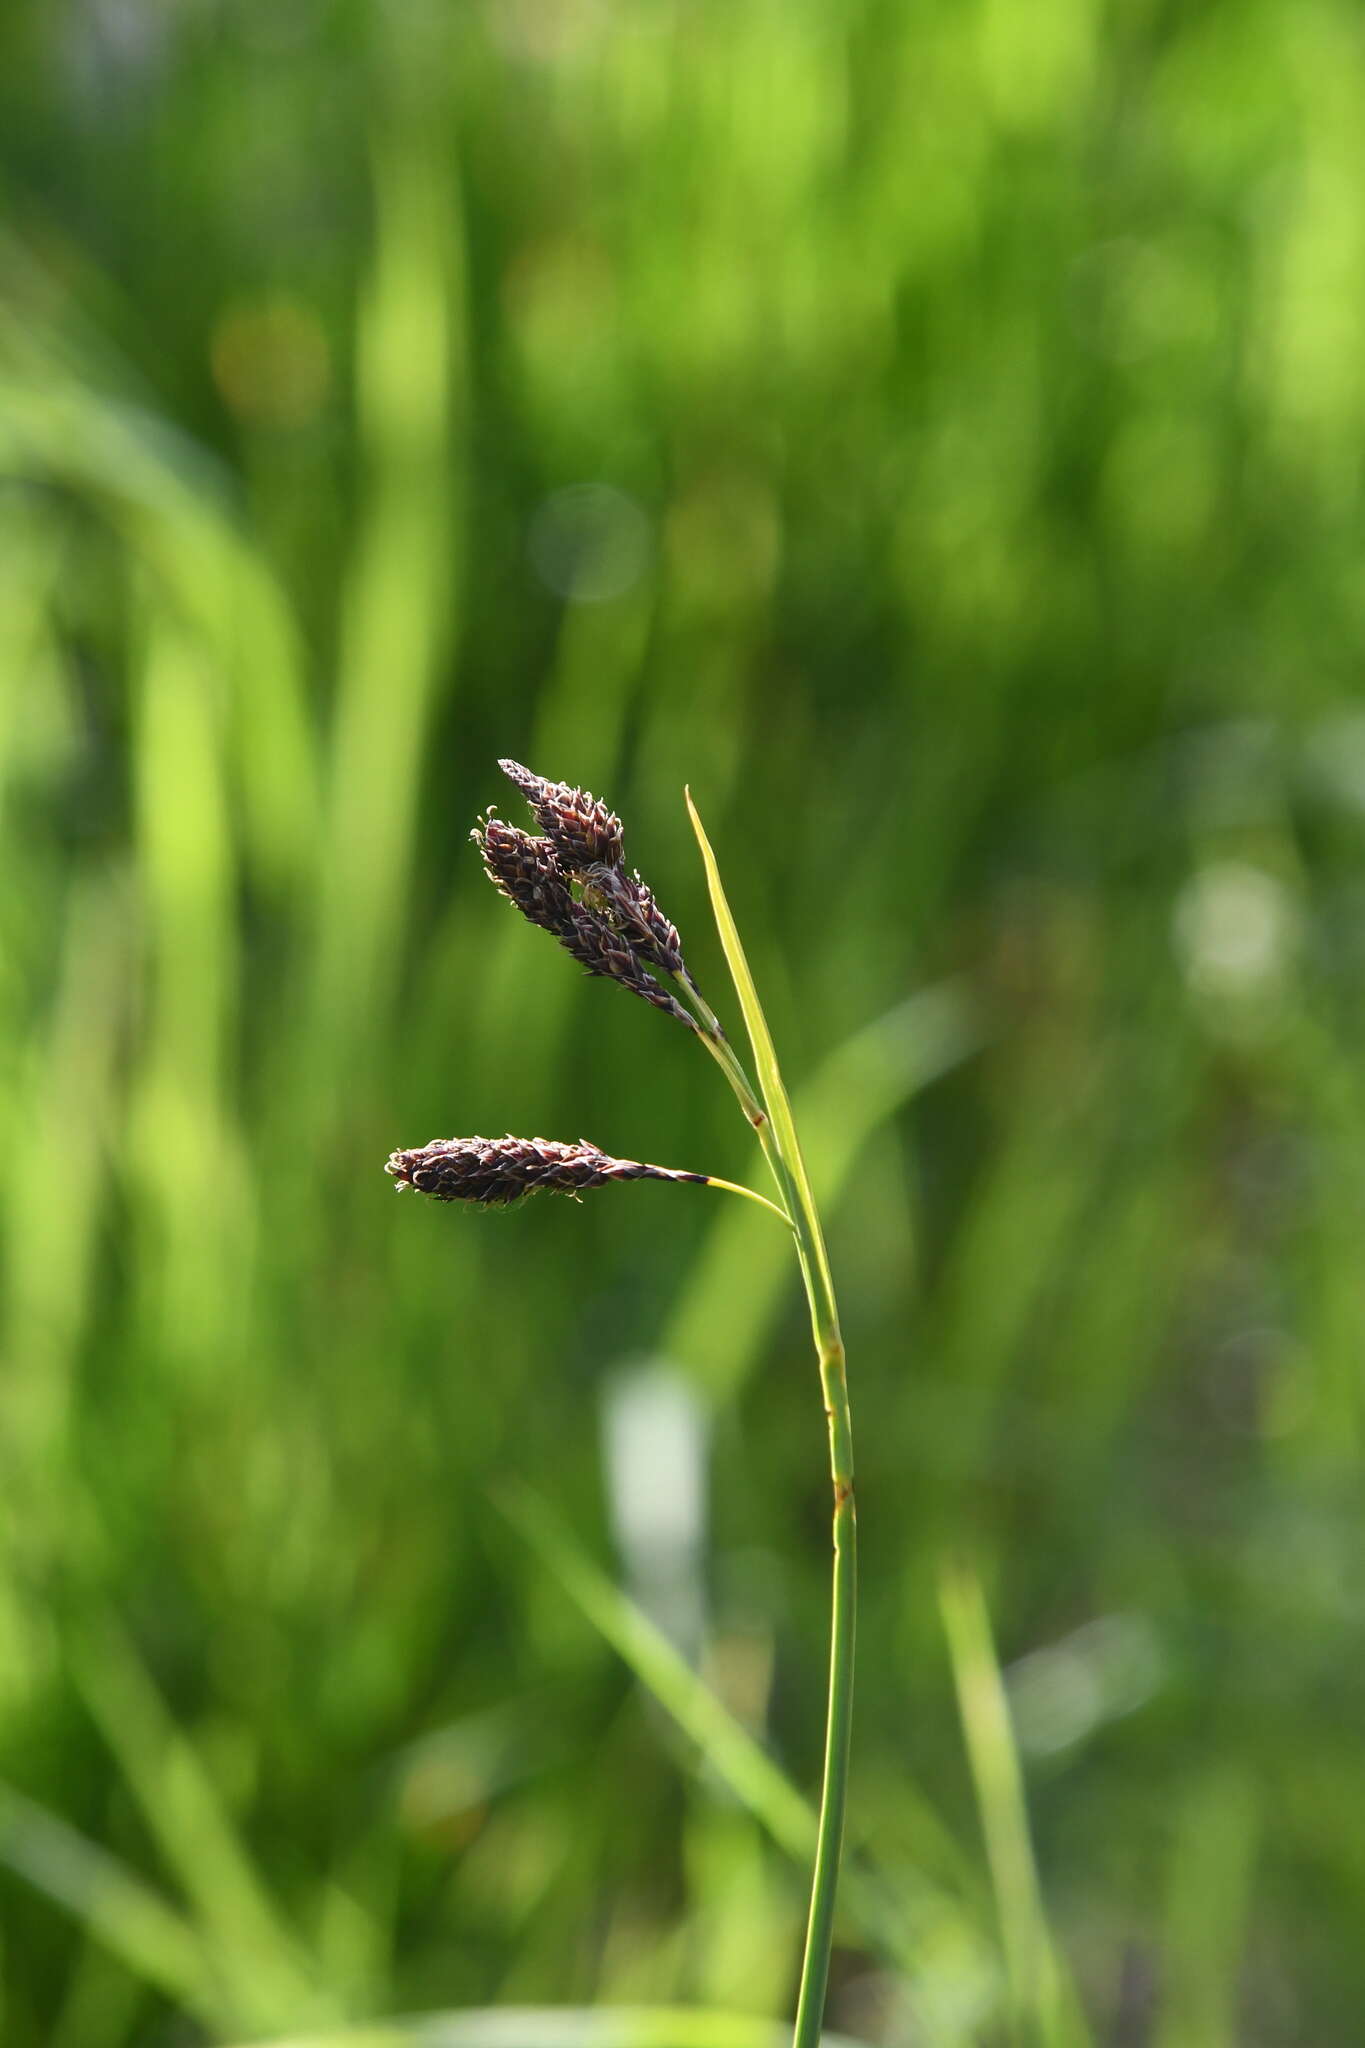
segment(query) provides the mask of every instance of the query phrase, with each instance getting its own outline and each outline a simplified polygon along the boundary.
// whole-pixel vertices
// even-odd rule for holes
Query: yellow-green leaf
[[[821,1300],[817,1314],[817,1338],[838,1337],[832,1281],[820,1222],[772,1039],[735,921],[726,896],[715,855],[689,790],[685,792],[691,822],[701,851],[715,920],[751,1043],[759,1083],[775,1143],[791,1181],[793,1194],[805,1222],[804,1243],[810,1257]]]

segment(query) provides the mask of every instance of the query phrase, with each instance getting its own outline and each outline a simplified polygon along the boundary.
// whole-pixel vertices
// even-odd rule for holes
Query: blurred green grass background
[[[1082,2037],[1018,1995],[1033,1906],[980,1602],[984,1593],[1012,1711],[1050,1947],[1100,2042],[1123,2048],[1358,2042],[1365,2003],[1361,1544],[1365,625],[1365,30],[1349,3],[805,0],[298,1],[11,0],[0,17],[0,1326],[0,2036],[9,2048],[229,2042],[432,2008],[684,2006],[778,2018],[789,2008],[806,1897],[800,1804],[818,1780],[828,1588],[825,1446],[799,1296],[768,1218],[661,1187],[484,1220],[395,1201],[379,1170],[391,1146],[469,1130],[538,1132],[741,1178],[758,1172],[726,1091],[667,1021],[590,982],[486,890],[465,835],[507,752],[610,797],[711,998],[734,1020],[680,796],[689,780],[716,841],[807,1133],[847,1319],[865,1547],[850,1869],[832,1982],[831,2025],[904,2048]],[[661,1655],[651,1621],[732,1717],[682,1731],[638,1673]]]

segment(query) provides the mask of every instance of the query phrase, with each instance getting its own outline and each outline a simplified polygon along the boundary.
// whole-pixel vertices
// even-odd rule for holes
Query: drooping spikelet
[[[487,1207],[506,1206],[538,1192],[554,1192],[577,1196],[589,1189],[613,1183],[650,1179],[706,1185],[707,1175],[614,1158],[586,1141],[571,1144],[541,1139],[522,1139],[510,1135],[496,1140],[476,1136],[434,1141],[418,1149],[394,1151],[384,1170],[394,1178],[399,1192],[412,1188],[445,1202],[466,1200]]]

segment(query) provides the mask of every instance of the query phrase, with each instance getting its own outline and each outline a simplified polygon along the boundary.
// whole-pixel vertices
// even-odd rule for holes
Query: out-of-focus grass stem
[[[1023,1779],[1003,1678],[995,1651],[984,1591],[976,1573],[962,1564],[945,1564],[940,1575],[940,1604],[969,1761],[979,1809],[999,1921],[1014,2039],[1033,2048],[1077,2048],[1087,2037],[1083,2019],[1053,1949],[1043,1905],[1030,1832]]]

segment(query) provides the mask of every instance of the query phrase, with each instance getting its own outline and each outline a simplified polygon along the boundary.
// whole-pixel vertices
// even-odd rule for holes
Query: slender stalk
[[[744,1115],[757,1136],[781,1196],[783,1208],[797,1236],[798,1257],[801,1261],[804,1279],[807,1244],[797,1219],[800,1206],[793,1178],[767,1110],[762,1105],[746,1071],[717,1018],[689,978],[676,977],[701,1025],[700,1041],[719,1066],[730,1085]],[[815,1316],[814,1300],[807,1280],[807,1293]]]
[[[851,1730],[856,1607],[856,1524],[850,1421],[842,1343],[837,1343],[819,1358],[829,1426],[834,1497],[830,1675],[822,1791],[809,1917],[794,2036],[795,2048],[815,2048],[820,2038],[832,1944],[835,1902],[845,1814]]]
[[[826,1996],[845,1812],[851,1735],[856,1609],[856,1516],[851,1425],[844,1348],[822,1229],[788,1109],[782,1136],[794,1151],[783,1159],[791,1178],[797,1248],[808,1299],[827,1418],[834,1506],[830,1665],[823,1780],[809,1915],[794,2034],[794,2048],[818,2048]]]
[[[702,1042],[721,1068],[735,1093],[744,1114],[758,1136],[771,1165],[777,1159],[774,1171],[780,1181],[785,1178],[780,1169],[780,1158],[774,1144],[770,1120],[718,1019],[689,979],[675,976],[700,1023]]]
[[[822,1788],[809,1914],[795,2019],[794,2048],[819,2048],[827,1988],[846,1803],[851,1730],[856,1612],[856,1518],[851,1423],[843,1342],[823,1231],[772,1042],[712,850],[689,794],[688,803],[704,862],[717,924],[750,1036],[763,1093],[762,1104],[714,1014],[688,980],[683,983],[701,1025],[700,1038],[722,1068],[762,1146],[791,1220],[809,1308],[827,1419],[833,1494],[833,1564],[829,1688]]]
[[[850,1748],[856,1612],[856,1521],[851,1424],[844,1349],[820,1223],[802,1166],[795,1175],[770,1120],[759,1108],[744,1071],[728,1042],[704,1033],[703,1042],[719,1061],[760,1140],[790,1216],[811,1316],[828,1425],[834,1504],[830,1668],[822,1790],[807,1932],[798,1999],[793,2048],[815,2048],[820,2039],[827,1985],[844,1823]]]
[[[741,1195],[770,1212],[787,1227],[794,1229],[791,1218],[786,1209],[773,1202],[753,1189],[720,1177],[708,1175],[705,1179],[708,1186]]]

